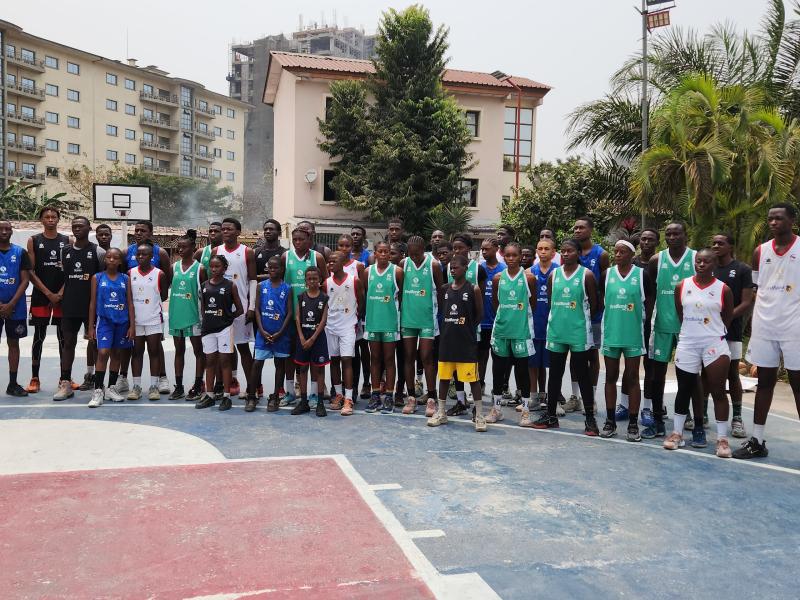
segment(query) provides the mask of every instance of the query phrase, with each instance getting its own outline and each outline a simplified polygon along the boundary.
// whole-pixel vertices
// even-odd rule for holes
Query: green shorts
[[[601,354],[606,357],[617,359],[624,355],[625,358],[639,357],[645,354],[644,348],[640,347],[611,347],[603,345],[601,349]]]
[[[433,339],[436,337],[436,332],[434,328],[415,328],[401,327],[401,338],[408,338]]]
[[[491,350],[498,356],[504,358],[512,357],[515,358],[528,358],[534,354],[533,339],[509,339],[492,337],[491,342]]]
[[[546,349],[551,352],[561,353],[574,352],[572,353],[584,352],[590,349],[592,345],[580,344],[570,344],[548,340],[546,343]]]
[[[170,328],[168,331],[170,336],[183,338],[201,336],[201,329],[200,324],[196,324],[185,328],[175,329]]]
[[[650,359],[667,364],[671,359],[678,342],[678,333],[671,333],[652,331],[650,338],[649,352],[648,355]]]
[[[384,343],[391,342],[395,342],[399,341],[399,332],[395,331],[387,332],[375,332],[365,331],[364,338],[369,342],[379,342]]]

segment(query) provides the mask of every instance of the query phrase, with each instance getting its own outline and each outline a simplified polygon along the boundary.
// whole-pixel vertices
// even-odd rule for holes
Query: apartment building
[[[275,154],[274,175],[274,195],[281,200],[274,204],[274,218],[291,226],[302,219],[316,220],[319,232],[334,232],[349,228],[352,222],[361,222],[366,228],[383,229],[383,224],[366,223],[364,216],[347,210],[338,204],[333,189],[327,185],[333,175],[328,156],[317,147],[320,135],[317,118],[325,118],[331,82],[343,79],[363,79],[375,71],[371,61],[315,56],[273,51],[270,56],[263,101],[274,109],[274,145],[281,150]],[[473,137],[468,149],[474,154],[475,166],[463,183],[465,201],[474,213],[472,223],[477,228],[486,228],[498,223],[501,203],[510,198],[519,170],[523,170],[534,161],[537,117],[537,110],[551,87],[524,77],[447,69],[442,76],[442,84],[463,109],[465,121]],[[519,185],[525,185],[524,172]]]
[[[231,187],[235,196],[242,197],[244,177],[244,132],[248,104],[208,90],[198,83],[173,76],[155,66],[139,67],[133,58],[124,63],[35,36],[8,22],[0,20],[0,91],[3,109],[0,113],[0,185],[5,187],[17,180],[41,185],[50,193],[71,192],[64,180],[66,171],[84,166],[94,169],[113,166],[140,167],[157,175],[171,175],[218,181],[219,185]]]

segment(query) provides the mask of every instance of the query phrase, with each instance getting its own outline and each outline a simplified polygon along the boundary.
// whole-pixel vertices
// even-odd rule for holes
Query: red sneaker
[[[232,381],[229,391],[231,397],[235,397],[239,395],[240,391],[240,385],[238,381],[235,377]]]

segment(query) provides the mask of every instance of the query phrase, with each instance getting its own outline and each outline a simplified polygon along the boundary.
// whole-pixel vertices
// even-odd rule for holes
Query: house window
[[[198,175],[199,175],[204,178],[208,178],[208,171],[207,167],[201,167],[203,166],[199,167],[198,168]]]
[[[36,143],[36,139],[35,136],[23,134],[22,137],[22,144],[27,147],[35,147]]]
[[[142,140],[147,143],[152,144],[154,140],[153,134],[149,132],[143,132],[142,136]]]
[[[143,165],[147,167],[152,167],[153,165],[153,158],[151,157],[147,156],[143,157]]]
[[[181,140],[181,152],[185,154],[191,154],[192,150],[192,139],[190,134],[183,134]]]
[[[147,94],[148,95],[153,95],[154,93],[154,89],[152,85],[148,84],[143,84],[143,93]]]
[[[323,201],[328,202],[337,202],[338,200],[335,189],[331,185],[335,172],[332,170],[324,170],[323,179]]]
[[[116,137],[118,133],[118,129],[116,125],[107,124],[106,127],[106,134],[110,136],[114,136]]]
[[[8,160],[7,163],[7,171],[9,174],[13,174],[16,170],[16,161]]]
[[[214,148],[213,151],[214,157],[219,158],[223,157],[222,156],[222,150],[219,148]]]
[[[228,151],[227,150],[226,155],[227,160],[235,160],[235,155],[234,151]]]
[[[233,130],[227,130],[226,135],[227,139],[231,139],[231,140],[235,139],[235,131]]]
[[[479,179],[465,179],[460,181],[460,185],[462,190],[462,199],[465,204],[471,207],[477,207],[478,193],[478,187]]]
[[[68,116],[67,126],[71,128],[80,128],[80,119],[77,117],[72,116]]]
[[[68,143],[68,153],[76,155],[80,154],[80,145],[78,144],[72,143]]]
[[[110,161],[117,161],[118,159],[118,155],[117,151],[113,150],[107,150],[106,153],[106,159]]]
[[[207,145],[203,145],[202,144],[198,145],[198,153],[203,155],[207,155],[209,154]]]
[[[35,52],[28,49],[22,48],[20,55],[23,61],[30,63],[35,63]]]
[[[80,67],[78,64],[67,61],[67,69],[68,73],[78,75],[80,74]]]
[[[198,102],[198,106],[200,110],[204,111],[208,111],[208,105],[207,101],[203,100],[199,100]]]
[[[521,108],[520,113],[519,146],[519,166],[521,170],[531,165],[532,143],[532,127],[533,108]],[[505,107],[504,137],[504,148],[503,167],[505,171],[515,171],[516,137],[516,107]]]
[[[181,114],[180,119],[181,128],[187,130],[192,130],[192,115],[191,111],[187,110],[183,110]]]
[[[33,119],[35,118],[35,109],[31,107],[26,106],[22,105],[24,106],[21,106],[21,112],[22,116],[26,118]]]
[[[36,85],[34,80],[26,77],[21,77],[21,85],[22,89],[32,92],[36,90]]]
[[[235,180],[235,176],[234,172],[226,172],[226,180],[229,181],[233,182]]]
[[[125,139],[130,140],[135,140],[136,138],[136,134],[135,130],[129,129],[125,129]]]
[[[136,84],[134,80],[126,78],[125,81],[125,89],[130,90],[135,90],[136,88]]]
[[[184,158],[181,160],[181,164],[180,171],[182,176],[190,177],[192,174],[192,164],[190,160]]]
[[[59,120],[59,116],[58,113],[46,111],[45,114],[45,118],[47,123],[56,124],[58,124]]]
[[[106,109],[109,110],[113,111],[117,111],[117,100],[107,99],[106,102]]]
[[[117,84],[117,75],[115,74],[110,73],[106,73],[106,80],[107,84],[113,85],[116,86]]]
[[[45,91],[47,95],[52,96],[56,96],[56,98],[59,94],[59,87],[56,85],[50,84],[46,84],[45,87]]]
[[[153,110],[148,108],[144,108],[143,111],[143,115],[146,119],[150,120],[154,119],[154,112]]]
[[[46,56],[45,59],[45,66],[50,68],[57,69],[59,68],[59,62],[58,58],[50,56]]]
[[[24,174],[28,176],[32,176],[36,174],[36,168],[35,164],[31,163],[23,162],[22,165],[22,170]]]
[[[226,115],[230,118],[235,118],[235,110],[232,108],[227,108]]]
[[[15,87],[16,85],[16,75],[10,73],[6,75],[6,81],[8,86],[11,87]]]
[[[125,156],[125,163],[128,164],[136,164],[136,155],[134,154],[126,153]]]
[[[135,115],[136,113],[136,109],[135,105],[127,104],[125,104],[125,113],[128,115]]]
[[[58,167],[46,167],[46,176],[49,177],[54,177],[58,178],[59,176],[59,171]]]
[[[47,150],[50,151],[55,151],[55,152],[59,151],[59,141],[57,140],[50,139],[46,139],[46,143],[45,145]]]
[[[208,133],[208,127],[206,123],[202,122],[198,123],[198,131],[202,132],[203,133]]]
[[[7,114],[11,115],[15,115],[16,113],[16,104],[10,102],[6,104],[6,110]]]
[[[78,102],[80,101],[80,92],[76,90],[67,89],[67,98],[69,101]]]
[[[466,126],[469,132],[471,137],[475,138],[479,137],[479,111],[473,111],[469,110],[465,112],[465,120]]]

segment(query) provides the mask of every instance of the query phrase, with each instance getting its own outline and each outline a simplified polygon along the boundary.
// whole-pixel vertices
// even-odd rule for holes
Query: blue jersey
[[[595,243],[587,255],[579,253],[579,263],[583,266],[591,271],[595,277],[598,299],[599,301],[600,295],[601,261],[601,256],[605,250],[599,245]],[[593,323],[600,323],[602,320],[602,311],[599,311],[592,320]]]
[[[369,266],[369,259],[372,253],[368,249],[364,248],[359,255],[355,255],[355,253],[351,253],[351,257],[360,262],[366,267]]]
[[[547,326],[550,308],[548,297],[548,279],[551,273],[559,266],[552,262],[549,269],[546,273],[542,271],[539,264],[534,265],[530,270],[536,279],[537,300],[535,309],[533,314],[534,332],[534,339],[539,340],[546,340]]]
[[[114,281],[108,276],[106,272],[101,272],[96,275],[97,284],[96,287],[96,314],[98,318],[118,324],[129,322],[129,315],[127,299],[128,281],[128,275],[123,273],[118,273],[117,277]]]
[[[291,286],[283,281],[277,288],[273,287],[270,279],[259,283],[260,293],[260,302],[259,309],[263,329],[268,333],[273,334],[277,332],[281,327],[289,311],[289,306],[288,302]],[[262,349],[267,349],[267,342],[259,332],[255,341],[255,348]],[[288,339],[287,333],[289,325],[283,336]]]
[[[138,267],[138,262],[136,259],[136,253],[138,246],[135,242],[128,247],[126,259],[128,269],[132,269]],[[160,268],[160,246],[157,244],[153,244],[153,256],[150,263],[156,268]]]
[[[24,249],[17,245],[12,243],[9,250],[4,252],[0,251],[0,302],[7,303],[13,298],[21,284],[20,278]],[[27,310],[26,298],[24,294],[18,300],[10,317],[10,320],[23,320],[26,318]]]
[[[492,301],[493,287],[493,279],[496,274],[504,271],[507,267],[505,263],[500,262],[493,268],[489,268],[484,260],[479,266],[486,272],[487,276],[484,292],[484,308],[483,319],[481,323],[481,329],[492,329],[495,318],[495,312]]]

